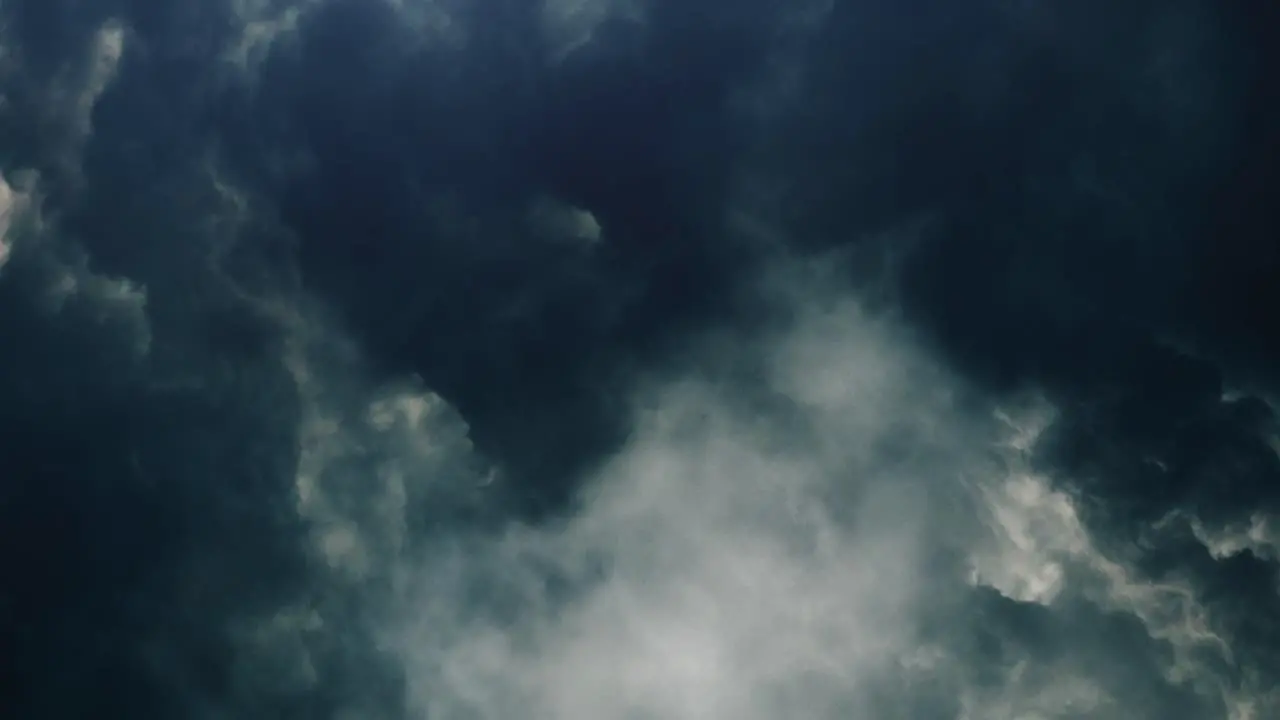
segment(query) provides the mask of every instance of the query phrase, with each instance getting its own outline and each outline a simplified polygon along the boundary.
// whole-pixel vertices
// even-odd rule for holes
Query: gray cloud
[[[196,2],[181,13],[113,3],[50,28],[36,3],[6,3],[0,74],[0,337],[14,339],[0,358],[0,461],[15,478],[0,494],[0,548],[42,548],[38,560],[2,550],[15,579],[0,599],[21,685],[15,717],[111,716],[690,720],[863,717],[932,720],[1115,718],[1259,720],[1280,714],[1275,612],[1280,446],[1265,373],[1246,392],[1222,393],[1233,357],[1167,304],[1198,256],[1192,209],[1207,178],[1230,174],[1227,137],[1248,82],[1219,82],[1236,64],[1223,17],[1192,1],[1159,13],[1007,2],[966,10],[847,3],[749,4],[731,19],[709,4],[548,2],[523,10],[500,2]],[[1012,102],[1031,89],[1048,110]]]
[[[1102,549],[1081,518],[1078,500],[1024,463],[1053,411],[1040,402],[985,418],[955,402],[963,390],[893,327],[860,311],[855,302],[801,292],[797,326],[736,351],[761,353],[771,371],[766,385],[793,404],[781,416],[743,401],[711,375],[647,384],[636,398],[636,430],[627,445],[593,472],[567,517],[540,527],[516,522],[495,533],[442,542],[402,568],[400,607],[384,625],[385,641],[405,658],[411,704],[425,717],[843,717],[854,714],[956,717],[1260,717],[1272,711],[1273,692],[1248,665],[1238,686],[1222,673],[1236,662],[1232,644],[1189,580],[1152,581]],[[988,615],[1003,603],[998,615],[1041,614],[1041,632]],[[990,635],[1003,647],[998,659],[975,654],[972,636]],[[992,590],[1005,598],[987,611],[979,610]],[[921,705],[928,688],[940,688],[933,707]]]
[[[741,402],[712,376],[662,381],[636,396],[637,429],[628,444],[592,474],[569,517],[546,526],[511,525],[495,535],[445,544],[407,571],[411,582],[387,634],[406,659],[411,696],[420,711],[431,717],[659,717],[680,718],[834,716],[873,709],[868,688],[912,652],[912,622],[921,604],[923,541],[929,521],[947,515],[922,501],[928,494],[947,495],[948,468],[908,457],[931,472],[917,473],[871,458],[895,429],[947,443],[954,428],[937,426],[944,404],[913,382],[930,383],[899,365],[912,351],[896,347],[866,320],[804,308],[815,316],[778,343],[738,349],[772,356],[774,390],[798,394],[794,410],[781,417]],[[807,364],[847,370],[828,382],[853,382],[861,387],[825,387]],[[928,444],[907,452],[926,454]]]

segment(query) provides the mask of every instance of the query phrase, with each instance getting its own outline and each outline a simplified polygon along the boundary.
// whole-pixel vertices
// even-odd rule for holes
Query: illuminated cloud
[[[415,711],[433,717],[627,718],[834,717],[873,711],[872,686],[911,650],[911,622],[920,608],[922,544],[927,523],[943,517],[920,498],[945,482],[943,467],[921,462],[936,478],[863,457],[898,432],[934,437],[942,405],[930,407],[930,377],[909,372],[911,350],[897,346],[866,321],[816,311],[812,327],[797,328],[778,343],[743,349],[776,366],[768,384],[796,404],[796,413],[776,413],[733,398],[734,390],[711,376],[672,380],[641,390],[635,398],[636,428],[629,442],[585,484],[570,516],[546,526],[512,525],[492,536],[464,537],[426,550],[420,564],[406,564],[407,590],[385,633],[405,657]],[[819,361],[825,371],[851,379],[857,386],[835,391],[803,363]],[[842,446],[828,443],[840,429],[855,431]],[[908,449],[926,456],[936,446]]]
[[[253,73],[261,66],[277,42],[296,33],[302,14],[323,0],[300,0],[283,4],[269,0],[231,0],[232,15],[240,25],[240,30],[232,45],[225,50],[225,59],[242,72]]]
[[[554,242],[567,242],[588,245],[592,245],[599,242],[603,239],[602,229],[594,214],[589,211],[559,202],[551,198],[544,198],[534,200],[528,214],[529,220],[535,233]]]
[[[0,175],[0,270],[8,261],[12,252],[13,241],[10,237],[10,231],[15,221],[22,212],[25,201],[25,195],[15,191],[4,178]]]

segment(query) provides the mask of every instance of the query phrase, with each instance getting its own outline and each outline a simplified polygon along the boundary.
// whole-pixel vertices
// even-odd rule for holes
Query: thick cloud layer
[[[504,0],[6,0],[0,4],[0,471],[0,713],[7,717],[547,719],[900,718],[915,720],[1118,718],[1258,720],[1280,714],[1280,421],[1276,421],[1280,215],[1270,198],[1280,151],[1273,3],[936,1]]]

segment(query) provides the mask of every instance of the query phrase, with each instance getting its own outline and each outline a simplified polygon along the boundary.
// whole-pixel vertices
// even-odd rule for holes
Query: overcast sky
[[[18,718],[444,720],[1262,720],[1280,716],[1280,274],[1280,85],[1274,84],[1280,7],[1268,2],[976,0],[0,0],[0,562],[0,716]]]

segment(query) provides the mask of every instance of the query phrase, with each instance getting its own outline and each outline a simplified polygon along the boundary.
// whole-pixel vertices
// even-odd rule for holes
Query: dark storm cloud
[[[1209,3],[830,3],[619,1],[357,0],[70,3],[42,1],[0,7],[0,301],[3,495],[5,703],[15,717],[130,716],[176,717],[685,718],[1263,718],[1275,713],[1278,430],[1270,405],[1268,315],[1242,303],[1272,287],[1275,218],[1262,200],[1267,140],[1256,20]]]
[[[1138,582],[1172,582],[1205,620],[1202,638],[1218,636],[1232,650],[1216,649],[1227,708],[1198,711],[1246,718],[1265,713],[1275,699],[1276,678],[1251,668],[1269,668],[1275,640],[1272,614],[1276,577],[1269,528],[1278,464],[1274,412],[1265,400],[1274,392],[1274,321],[1263,307],[1275,282],[1276,214],[1253,198],[1266,191],[1260,166],[1274,164],[1274,137],[1259,129],[1260,117],[1276,117],[1263,51],[1243,41],[1269,12],[1251,4],[1222,8],[1202,3],[1151,4],[1106,10],[1088,3],[966,6],[914,2],[914,11],[852,3],[837,6],[807,82],[824,111],[801,116],[801,134],[781,141],[792,157],[812,157],[783,207],[806,225],[813,243],[842,243],[854,236],[862,273],[896,297],[947,357],[996,388],[1042,387],[1057,409],[1032,463],[1079,502],[1083,521],[1107,553],[1135,558]],[[910,244],[885,246],[876,231],[917,215],[927,219]],[[838,147],[842,163],[829,162]]]
[[[730,85],[748,74],[768,47],[770,8],[748,9],[728,21],[678,4],[496,3],[431,4],[441,14],[427,31],[401,19],[416,3],[335,2],[306,6],[255,71],[252,94],[233,101],[231,152],[281,199],[283,216],[305,239],[300,254],[309,279],[340,306],[351,327],[386,361],[418,372],[473,419],[482,446],[547,484],[560,483],[587,454],[619,439],[615,410],[607,406],[622,380],[613,376],[620,359],[654,352],[669,337],[724,308],[728,280],[745,260],[719,228],[735,131],[724,107]],[[561,217],[587,216],[606,240],[589,249],[548,237],[547,202],[562,206]],[[571,52],[562,49],[564,32],[578,37]]]

